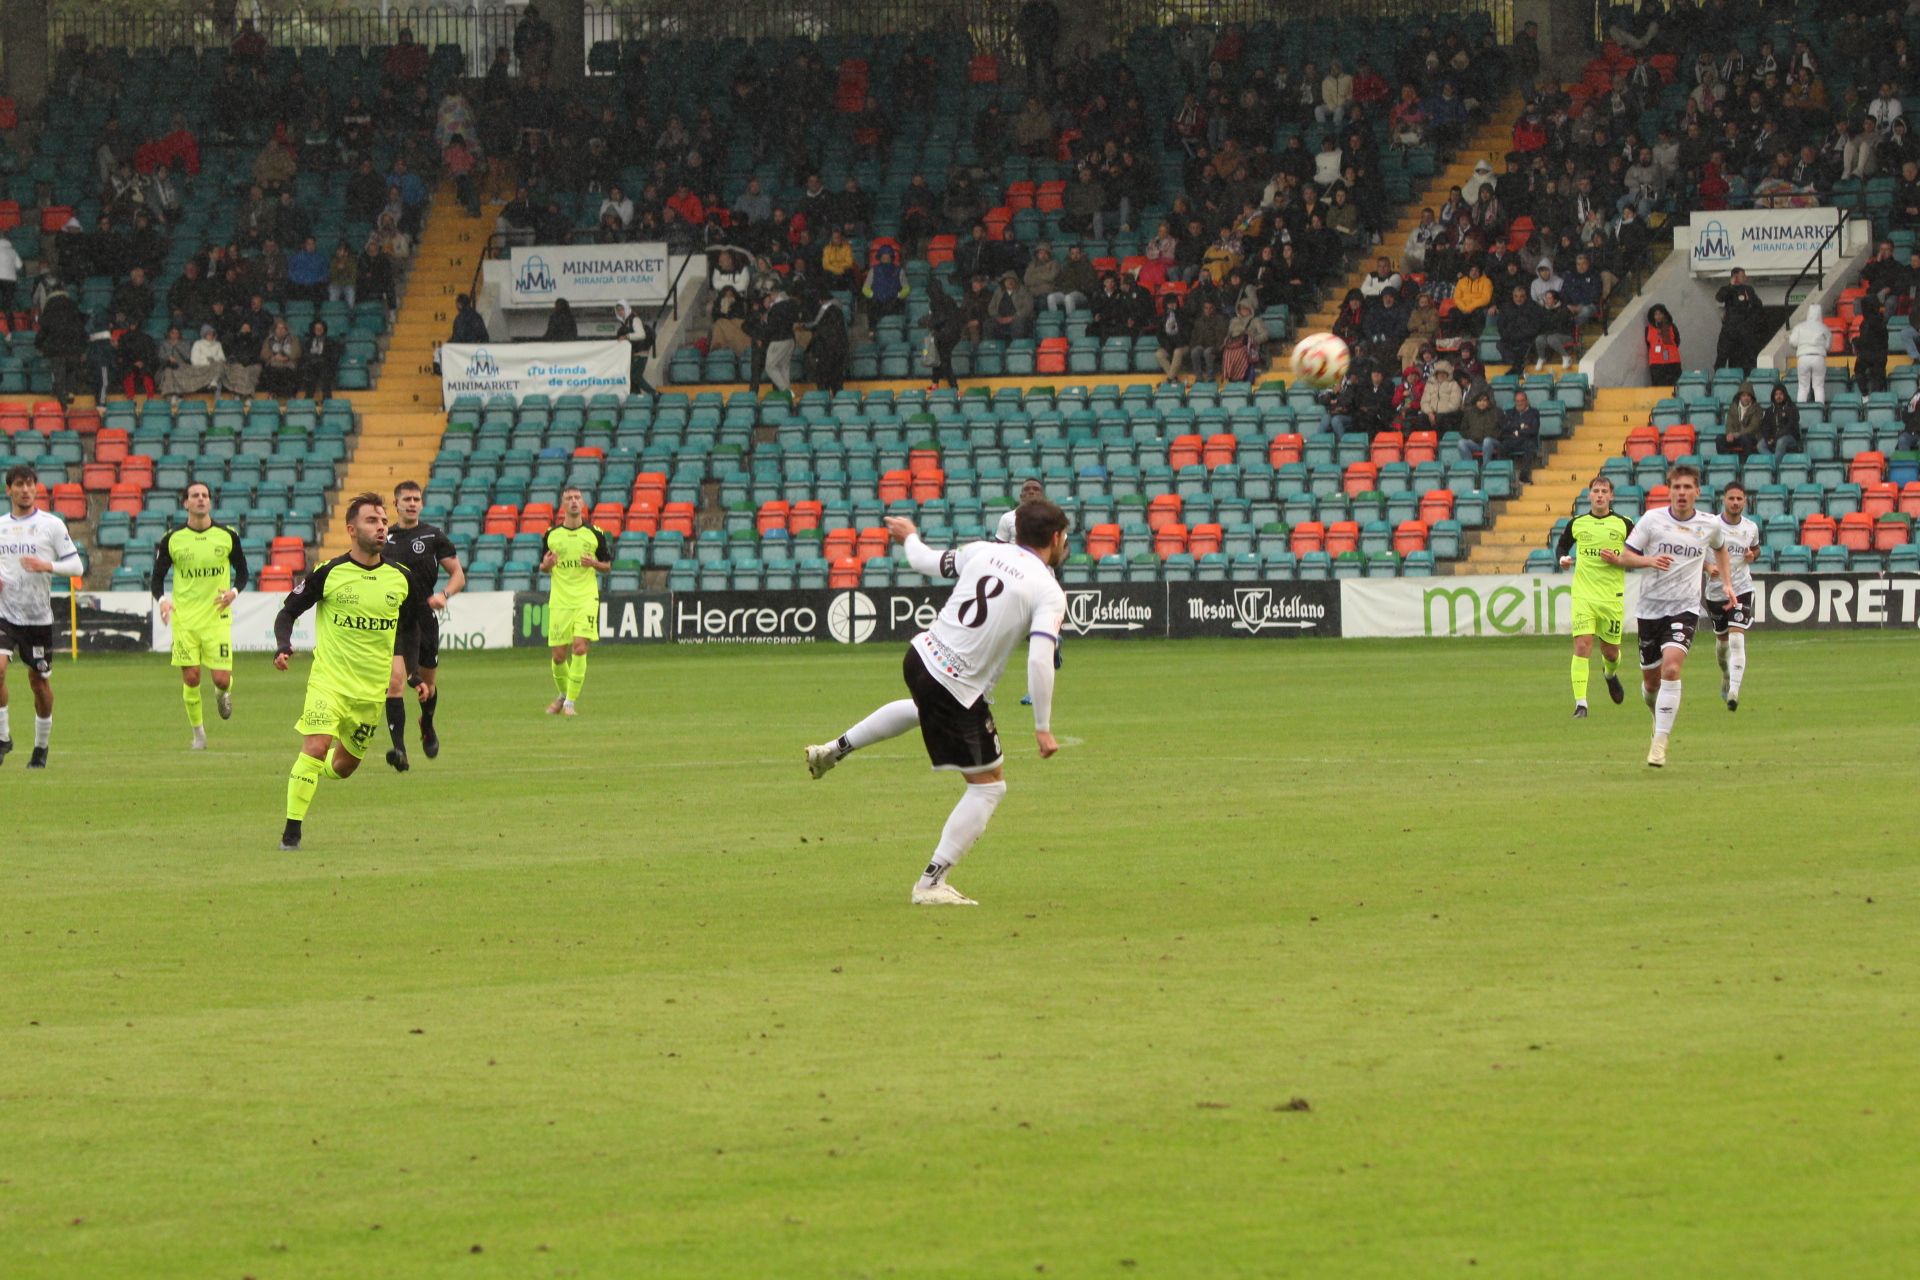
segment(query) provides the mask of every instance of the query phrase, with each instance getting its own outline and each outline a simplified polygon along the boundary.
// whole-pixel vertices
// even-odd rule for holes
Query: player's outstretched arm
[[[1054,663],[1058,642],[1057,637],[1037,631],[1030,635],[1028,661],[1028,688],[1033,708],[1036,740],[1041,758],[1046,760],[1058,751],[1058,745],[1050,731],[1051,706],[1056,675]]]

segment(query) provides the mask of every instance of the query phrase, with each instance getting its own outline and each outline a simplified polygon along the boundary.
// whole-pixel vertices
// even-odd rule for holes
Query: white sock
[[[842,758],[854,751],[904,734],[918,726],[919,720],[918,708],[911,699],[901,699],[882,706],[847,731],[838,740],[838,754]]]
[[[0,706],[0,740],[10,740],[11,736],[10,729],[10,708],[6,706]]]
[[[1728,676],[1729,698],[1738,698],[1746,667],[1745,632],[1734,631],[1730,634],[1727,641],[1728,647],[1727,660],[1725,664]]]
[[[52,716],[42,718],[36,715],[34,723],[34,744],[36,748],[46,748],[49,744],[52,725]]]
[[[1643,701],[1650,710],[1655,708],[1657,703],[1657,694],[1655,690],[1646,687],[1643,682]]]
[[[930,888],[940,884],[947,873],[971,848],[983,832],[1007,789],[1004,781],[980,784],[969,783],[962,797],[949,816],[932,859],[915,887]]]
[[[1654,733],[1659,736],[1670,735],[1680,705],[1682,694],[1682,680],[1663,680],[1660,684],[1654,719]]]

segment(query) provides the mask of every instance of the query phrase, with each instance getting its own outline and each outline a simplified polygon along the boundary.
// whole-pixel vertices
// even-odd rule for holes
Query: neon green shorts
[[[232,629],[230,616],[205,626],[194,628],[175,627],[172,636],[171,665],[178,667],[206,666],[216,670],[230,670],[232,665]]]
[[[303,736],[328,735],[334,737],[355,759],[362,759],[384,722],[385,710],[384,700],[355,701],[341,698],[325,687],[309,682],[301,715],[296,722],[296,729]]]
[[[545,634],[549,646],[569,645],[577,638],[583,638],[591,642],[599,638],[600,603],[596,600],[583,605],[549,605],[546,613]]]
[[[1593,635],[1603,643],[1617,645],[1621,643],[1624,624],[1624,605],[1620,603],[1607,603],[1584,601],[1576,598],[1573,602],[1572,631],[1573,636]]]

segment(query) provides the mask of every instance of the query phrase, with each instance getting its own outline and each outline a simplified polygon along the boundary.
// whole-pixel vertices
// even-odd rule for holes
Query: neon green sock
[[[1571,680],[1576,701],[1586,701],[1590,680],[1590,661],[1587,657],[1576,655],[1571,658]]]
[[[1602,666],[1603,672],[1608,678],[1617,676],[1619,664],[1618,657],[1609,658],[1602,654]]]
[[[587,654],[581,653],[572,656],[568,664],[568,674],[565,695],[569,701],[577,700],[585,682],[587,665]]]
[[[287,818],[291,821],[303,821],[313,798],[325,766],[322,760],[300,753],[291,769],[287,795]]]
[[[321,775],[325,780],[343,781],[344,777],[336,769],[332,762],[333,755],[331,749],[321,761]]]
[[[182,684],[182,695],[190,727],[201,728],[204,724],[202,691],[199,686]]]
[[[557,693],[563,698],[567,697],[571,663],[569,658],[551,663],[552,676]]]

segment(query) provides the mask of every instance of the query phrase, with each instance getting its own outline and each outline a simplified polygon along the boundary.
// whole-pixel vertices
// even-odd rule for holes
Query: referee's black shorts
[[[923,740],[934,770],[974,773],[989,771],[1002,763],[1002,752],[990,706],[984,697],[968,708],[928,671],[917,651],[909,646],[903,664],[903,677],[918,711]]]
[[[409,673],[424,669],[438,669],[439,629],[437,617],[429,612],[420,623],[414,626],[403,626],[397,634],[395,651],[403,660]]]

